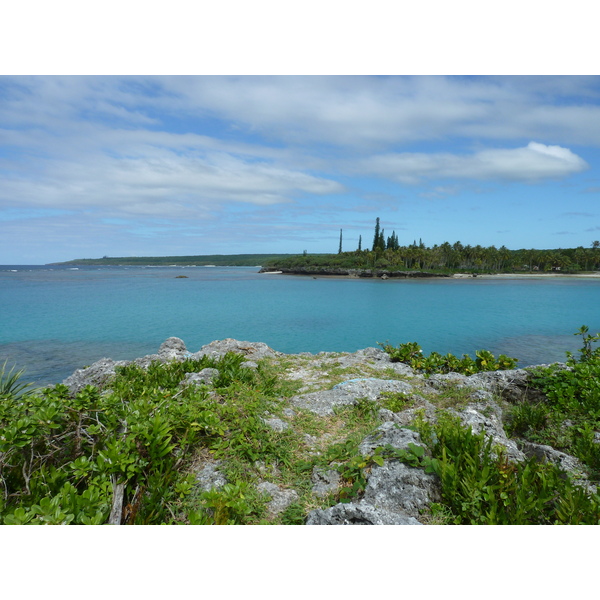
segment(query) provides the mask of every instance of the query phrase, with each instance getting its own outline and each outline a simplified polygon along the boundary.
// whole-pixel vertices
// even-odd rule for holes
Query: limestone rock
[[[426,510],[431,503],[441,501],[441,495],[439,479],[436,475],[426,473],[423,469],[411,467],[401,462],[388,460],[381,466],[374,466],[370,474],[363,498],[363,502],[367,503],[378,509],[384,509],[394,512],[408,515],[417,518],[422,511]]]
[[[288,489],[284,489],[270,482],[262,482],[257,485],[257,489],[261,492],[268,494],[273,499],[266,505],[271,514],[276,515],[282,512],[293,502],[299,498],[299,497],[296,491]]]
[[[84,369],[78,369],[72,375],[61,382],[68,387],[71,395],[75,396],[80,391],[88,385],[96,386],[101,389],[116,375],[115,368],[129,364],[128,361],[114,361],[108,358],[103,358]]]
[[[471,427],[472,431],[477,434],[483,432],[485,433],[486,437],[491,437],[494,444],[501,446],[505,449],[508,459],[514,462],[520,462],[525,460],[525,455],[519,448],[516,442],[508,438],[502,424],[502,409],[494,402],[490,401],[488,402],[471,404],[461,411],[451,411],[458,415],[463,425],[467,425]]]
[[[221,461],[215,461],[204,465],[201,471],[197,474],[196,478],[200,488],[203,491],[209,491],[212,489],[220,489],[227,483],[227,479],[218,471],[218,467],[221,465]]]
[[[193,358],[200,358],[206,355],[217,358],[224,356],[228,352],[240,353],[255,361],[267,357],[275,357],[282,354],[275,351],[266,344],[261,342],[253,342],[239,341],[228,337],[227,339],[214,341],[202,347],[199,351],[192,355]]]
[[[263,419],[264,423],[268,426],[275,431],[280,432],[287,430],[290,426],[288,423],[278,418],[272,417],[274,418]]]
[[[372,454],[378,446],[382,446],[389,445],[397,449],[408,450],[409,444],[413,444],[425,448],[421,441],[419,433],[405,428],[401,427],[392,421],[387,421],[378,427],[374,433],[365,438],[359,447],[359,452],[363,455]]]
[[[333,469],[326,469],[314,466],[311,479],[313,484],[312,493],[319,497],[323,497],[332,492],[335,492],[338,488],[341,480],[340,473]]]
[[[404,381],[367,378],[350,380],[337,385],[334,389],[314,392],[293,397],[290,401],[291,405],[309,410],[321,416],[332,415],[334,406],[351,405],[356,404],[359,399],[377,400],[383,392],[396,392],[408,394],[413,391],[412,386]]]
[[[206,368],[197,373],[187,373],[184,380],[181,383],[181,385],[207,385],[211,383],[219,374],[218,369],[210,368]]]
[[[309,513],[306,523],[308,525],[421,525],[415,518],[405,514],[392,512],[385,509],[375,507],[363,501],[355,503],[341,503],[324,510],[314,510]]]

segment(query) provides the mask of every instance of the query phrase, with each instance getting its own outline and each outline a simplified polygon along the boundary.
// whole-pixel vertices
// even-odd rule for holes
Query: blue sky
[[[600,76],[113,76],[5,75],[0,78],[0,264],[40,264],[77,258],[209,254],[338,252],[339,230],[343,228],[344,250],[355,250],[362,234],[363,248],[371,244],[375,219],[379,217],[387,236],[394,230],[403,245],[421,238],[428,246],[446,241],[517,248],[589,247],[600,235]]]

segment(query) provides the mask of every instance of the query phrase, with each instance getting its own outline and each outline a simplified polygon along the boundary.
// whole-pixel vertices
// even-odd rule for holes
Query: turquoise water
[[[426,352],[464,354],[483,348],[520,358],[519,366],[564,360],[566,350],[575,351],[582,343],[572,334],[584,323],[594,332],[600,330],[600,280],[570,278],[502,280],[469,279],[387,280],[317,278],[259,274],[258,268],[228,267],[82,267],[76,270],[63,267],[0,266],[0,361],[26,368],[27,378],[41,385],[58,382],[80,367],[106,356],[116,359],[129,359],[156,352],[161,343],[171,335],[182,338],[191,352],[216,339],[233,338],[248,341],[261,341],[282,352],[353,351],[387,341],[393,344],[416,340]]]

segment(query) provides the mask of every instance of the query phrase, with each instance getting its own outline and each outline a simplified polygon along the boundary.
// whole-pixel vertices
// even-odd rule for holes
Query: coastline
[[[565,278],[588,279],[600,279],[600,271],[580,273],[543,272],[513,273],[485,273],[481,274],[461,273],[444,274],[421,271],[394,271],[386,269],[348,269],[329,267],[302,267],[290,268],[264,267],[258,272],[262,274],[310,276],[314,278],[320,277],[335,278],[366,279],[413,279],[418,278],[441,279],[548,279]]]
[[[487,274],[477,275],[477,278],[494,279],[514,279],[533,278],[537,279],[554,278],[593,278],[595,279],[600,278],[600,272],[596,272],[576,274],[570,274],[557,272],[545,273],[535,273]]]

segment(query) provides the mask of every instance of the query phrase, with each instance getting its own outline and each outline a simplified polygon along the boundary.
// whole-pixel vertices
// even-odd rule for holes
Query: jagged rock
[[[314,510],[309,513],[306,523],[308,525],[422,525],[415,518],[405,514],[393,512],[382,508],[377,508],[363,501],[356,503],[341,503],[324,510]]]
[[[585,470],[582,464],[577,458],[557,450],[550,446],[525,441],[521,441],[519,445],[524,453],[528,457],[534,457],[541,462],[548,462],[553,463],[566,473],[579,478],[584,476]]]
[[[192,355],[193,358],[200,358],[206,355],[217,358],[224,356],[228,352],[240,353],[249,357],[253,360],[259,360],[266,357],[275,357],[282,354],[275,351],[266,344],[261,342],[253,342],[239,341],[228,337],[227,339],[214,341],[202,347],[199,351]]]
[[[211,463],[205,464],[201,471],[196,476],[197,481],[201,490],[204,491],[208,491],[212,489],[219,489],[227,483],[227,479],[217,470],[221,463],[219,460]]]
[[[423,469],[411,467],[398,461],[386,460],[383,466],[377,466],[373,467],[368,479],[363,498],[364,503],[369,504],[378,509],[385,509],[393,512],[405,514],[417,518],[422,511],[426,510],[431,503],[441,501],[441,494],[439,478],[435,475],[426,473]]]
[[[326,469],[314,466],[311,479],[313,484],[312,493],[319,497],[323,497],[332,492],[336,491],[339,486],[341,478],[339,472],[333,469]]]
[[[477,373],[466,378],[468,385],[488,391],[494,394],[500,395],[504,399],[513,403],[525,401],[537,402],[545,399],[543,393],[531,386],[531,381],[533,376],[531,372],[525,369],[513,369],[515,370],[492,371]],[[564,363],[557,363],[558,368],[568,368]]]
[[[401,427],[392,421],[386,421],[376,429],[374,433],[366,437],[359,446],[359,452],[363,455],[373,454],[376,448],[380,446],[391,445],[393,448],[406,450],[412,444],[425,448],[424,444],[422,444],[420,436],[417,432]]]
[[[360,399],[365,398],[369,400],[376,400],[384,392],[396,392],[408,394],[414,390],[411,385],[403,381],[368,378],[359,378],[361,379],[350,380],[337,385],[332,389],[295,396],[290,400],[290,404],[298,407],[307,409],[321,416],[333,414],[334,406],[351,405],[355,404]]]
[[[187,373],[184,380],[182,381],[180,385],[207,385],[211,383],[219,374],[218,369],[210,368],[206,368],[197,373]]]
[[[467,425],[471,427],[472,431],[477,434],[483,432],[487,437],[491,437],[494,444],[504,447],[508,459],[514,462],[520,462],[525,460],[525,455],[519,448],[516,442],[508,438],[502,424],[502,410],[496,403],[492,401],[482,403],[470,404],[464,409],[460,411],[453,410],[451,411],[458,415],[463,425]]]
[[[379,414],[380,418],[384,421],[391,421],[401,426],[410,426],[418,414],[422,414],[423,418],[428,421],[433,423],[437,422],[436,409],[433,404],[419,396],[413,394],[412,398],[417,402],[417,406],[400,411],[395,413],[388,409],[380,409]]]
[[[273,417],[268,419],[263,419],[263,422],[268,426],[275,431],[280,432],[287,430],[290,426],[288,423],[278,418]]]
[[[115,375],[115,371],[116,367],[129,364],[128,361],[114,361],[111,359],[103,358],[84,369],[78,369],[72,375],[61,382],[68,387],[71,395],[75,396],[80,391],[88,385],[96,386],[101,390]]]
[[[273,499],[266,505],[271,514],[276,515],[282,512],[293,502],[299,498],[296,490],[284,489],[270,482],[262,482],[257,485],[257,489],[261,492],[268,494]]]
[[[188,352],[185,343],[179,338],[175,337],[171,337],[164,341],[159,348],[158,354],[166,360],[181,358]]]
[[[255,370],[258,369],[258,365],[256,362],[252,361],[246,361],[242,363],[241,363],[240,367],[245,368],[251,369]]]

